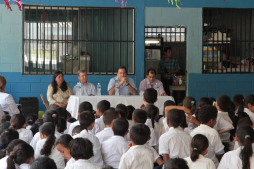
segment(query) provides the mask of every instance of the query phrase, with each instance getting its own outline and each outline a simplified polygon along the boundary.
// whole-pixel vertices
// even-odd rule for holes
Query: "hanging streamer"
[[[183,5],[180,0],[175,0],[171,0],[171,1],[170,3],[170,0],[167,1],[169,2],[167,3],[171,4],[172,2],[172,5],[174,5],[174,1],[175,1],[176,6],[179,10],[180,8],[180,6],[178,5],[180,2],[180,5]]]
[[[122,8],[126,7],[127,1],[128,0],[123,0],[121,1],[122,7]],[[115,2],[118,2],[118,0],[115,0]],[[125,1],[125,2],[124,3],[124,1]]]
[[[12,8],[10,6],[9,1],[11,1],[11,0],[4,0],[3,1],[6,8],[7,6],[7,11],[9,8],[11,12],[12,10]],[[17,6],[18,6],[20,11],[22,11],[21,6],[23,2],[22,2],[19,0],[13,0],[12,1],[13,1],[16,2]]]

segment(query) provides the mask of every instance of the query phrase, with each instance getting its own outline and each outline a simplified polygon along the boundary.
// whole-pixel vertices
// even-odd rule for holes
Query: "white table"
[[[117,107],[115,106],[121,103],[127,106],[130,105],[131,105],[136,108],[140,108],[140,107],[143,103],[144,105],[143,96],[107,96],[109,95],[101,96],[78,96],[72,95],[69,99],[69,101],[66,109],[71,113],[72,117],[76,118],[77,120],[78,116],[78,110],[79,104],[85,101],[86,101],[90,102],[93,106],[93,110],[97,110],[97,103],[102,100],[106,100],[110,102],[112,108],[113,107]],[[174,101],[174,98],[171,96],[159,96],[158,99],[158,101],[154,104],[159,108],[160,114],[163,114],[164,104],[165,101],[170,100]]]

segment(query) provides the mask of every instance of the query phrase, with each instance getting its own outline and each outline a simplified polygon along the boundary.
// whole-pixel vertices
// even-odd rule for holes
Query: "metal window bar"
[[[212,36],[212,38],[207,36],[205,40],[203,37],[203,45],[207,50],[205,53],[205,48],[203,48],[202,67],[202,73],[249,73],[254,71],[251,68],[252,62],[247,63],[247,59],[252,61],[250,51],[251,53],[251,43],[254,44],[254,38],[250,36],[253,29],[253,27],[251,23],[254,17],[252,15],[252,9],[237,9],[229,8],[231,9],[219,8],[203,8],[203,26],[204,24],[203,34],[204,36],[210,33]],[[224,51],[227,57],[223,59],[223,53]],[[217,61],[217,67],[215,70],[215,66]],[[212,50],[208,48],[212,46]],[[209,57],[209,53],[213,55]],[[206,61],[205,57],[208,57]],[[222,66],[219,68],[220,64]]]
[[[60,57],[60,53],[59,49],[62,49],[63,60],[65,58],[64,68],[63,72],[67,73],[66,56],[68,52],[68,46],[70,42],[74,46],[74,33],[72,33],[72,40],[67,39],[68,26],[66,19],[67,15],[66,8],[68,7],[49,7],[43,6],[43,7],[36,5],[24,5],[25,8],[29,10],[28,15],[24,12],[23,15],[24,21],[27,16],[28,18],[28,29],[29,30],[24,30],[24,23],[23,26],[23,44],[27,39],[29,44],[28,49],[28,67],[29,71],[27,73],[24,67],[23,74],[33,74],[31,73],[40,74],[53,74],[53,52],[56,52],[56,61],[58,71],[60,67],[59,62]],[[105,74],[111,72],[108,68],[108,54],[107,47],[109,42],[113,43],[118,42],[120,43],[125,42],[127,43],[127,49],[126,53],[127,67],[129,66],[128,59],[129,52],[128,48],[130,43],[134,44],[133,45],[132,57],[134,58],[133,65],[135,67],[135,58],[134,60],[135,52],[135,16],[135,8],[126,8],[127,10],[127,26],[129,27],[129,23],[128,17],[129,13],[129,9],[133,11],[133,25],[129,28],[127,28],[127,40],[122,40],[120,31],[120,40],[116,40],[113,34],[113,40],[108,40],[108,30],[106,33],[106,39],[101,41],[101,33],[99,36],[99,40],[94,40],[94,33],[93,28],[92,31],[92,40],[85,39],[86,42],[92,43],[92,61],[91,65],[93,74],[98,71],[94,69],[94,60],[93,56],[94,52],[93,50],[94,46],[94,42],[98,42],[99,46],[99,51],[102,42],[106,42],[106,70]],[[31,48],[32,35],[31,28],[31,8],[36,10],[36,14],[35,18],[36,22],[36,39],[33,40],[36,42],[36,72],[30,68],[34,65],[30,63],[32,58],[31,53],[32,49]],[[56,9],[57,17],[56,30],[57,28],[57,40],[53,39],[53,9]],[[78,58],[80,61],[80,42],[84,40],[80,40],[80,26],[81,18],[78,23]],[[133,39],[129,41],[128,34],[128,30],[133,28]],[[39,56],[44,59],[41,66],[43,70],[39,70]],[[105,9],[108,16],[108,8],[99,8],[99,25],[101,21],[100,13],[101,9]],[[50,59],[49,64],[49,70],[46,71],[46,60]],[[72,60],[70,73],[73,74],[73,60]],[[73,8],[75,7],[71,7],[71,19],[73,19]],[[53,51],[53,43],[56,43],[56,51]],[[24,52],[25,45],[23,45],[23,62],[24,60],[25,50]],[[60,40],[60,25],[62,28],[62,34]],[[28,31],[28,38],[24,37],[26,31]],[[60,24],[60,16],[65,18],[64,19]],[[46,53],[49,49],[50,56],[46,56]],[[76,7],[78,8],[78,18],[80,15],[80,8]],[[100,67],[98,73],[102,75],[102,71]],[[120,9],[120,13],[122,8],[113,8],[114,13],[116,9]],[[39,22],[39,14],[43,18]],[[92,15],[95,8],[88,8],[92,10]],[[135,74],[135,70],[134,68],[131,74]],[[108,29],[108,24],[106,21],[106,29]],[[114,48],[113,50],[113,63],[114,61]],[[99,55],[99,60],[100,62],[102,56]],[[48,30],[49,24],[51,24],[51,28]],[[114,67],[114,63],[112,72],[114,75]],[[74,32],[74,28],[72,26],[72,32]],[[120,64],[122,58],[119,58]],[[46,16],[46,8],[48,13]],[[106,17],[107,22],[109,17]],[[94,17],[91,21],[94,22]],[[92,23],[92,28],[95,26]],[[49,31],[51,35],[48,36]],[[78,62],[79,66],[80,68],[80,62]],[[87,22],[85,28],[87,28]],[[113,30],[114,28],[114,22],[113,24]],[[119,49],[121,54],[121,47],[120,49]],[[114,16],[113,14],[113,19],[115,19]],[[41,26],[44,24],[44,27]],[[47,32],[46,29],[46,25],[47,27]],[[71,21],[73,24],[73,20]],[[25,63],[23,66],[25,67]],[[121,23],[120,28],[121,30]],[[99,29],[100,31],[100,24]],[[73,49],[72,54],[73,56]],[[120,19],[121,22],[121,16]],[[47,20],[47,25],[46,24]]]

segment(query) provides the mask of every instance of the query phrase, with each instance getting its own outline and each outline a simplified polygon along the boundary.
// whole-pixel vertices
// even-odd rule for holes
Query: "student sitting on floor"
[[[164,166],[164,169],[189,169],[189,168],[185,160],[180,158],[172,158],[174,159],[170,159]]]
[[[131,128],[133,124],[132,120],[132,116],[133,112],[135,109],[132,105],[126,106],[127,108],[127,119],[129,123],[129,130]]]
[[[10,121],[11,125],[10,129],[11,128],[17,130],[19,134],[19,139],[23,140],[27,143],[29,144],[33,138],[33,134],[31,130],[27,129],[26,128],[26,121],[25,117],[21,114],[16,114],[12,116]]]
[[[189,156],[190,156],[190,150],[191,136],[183,130],[184,128],[185,127],[181,127],[184,123],[187,127],[185,114],[182,110],[172,109],[174,110],[170,110],[167,116],[167,122],[169,127],[170,127],[169,131],[161,135],[159,142],[159,154],[163,156],[164,164],[171,158],[179,157],[181,158],[185,158]]]
[[[119,166],[120,160],[122,155],[127,152],[128,148],[128,141],[123,137],[129,132],[128,130],[129,124],[126,118],[121,117],[114,120],[112,127],[114,134],[115,135],[103,142],[102,143],[102,153],[103,159],[107,167],[119,168]]]
[[[83,168],[92,169],[101,169],[101,167],[97,166],[90,161],[91,157],[94,156],[93,151],[93,145],[90,140],[82,138],[76,138],[70,142],[70,152],[71,156],[75,159],[75,162],[67,166],[65,169],[85,169]]]
[[[209,142],[208,152],[205,156],[213,161],[216,167],[218,167],[219,161],[221,157],[224,153],[224,147],[221,141],[218,132],[212,127],[216,124],[217,114],[217,110],[214,106],[208,105],[206,105],[201,107],[198,114],[198,118],[201,124],[201,125],[196,128],[191,132],[191,136],[193,137],[198,134],[202,134],[202,135],[206,136]]]
[[[102,142],[108,139],[114,135],[112,128],[113,126],[114,119],[118,118],[119,117],[119,113],[114,110],[108,110],[104,112],[103,117],[103,121],[105,122],[103,122],[106,126],[103,130],[96,134],[96,136],[99,140],[102,145]]]
[[[69,134],[65,134],[63,135],[57,140],[56,144],[56,148],[61,154],[64,159],[68,160],[67,164],[66,162],[66,167],[70,164],[74,163],[75,161],[70,154],[70,149],[69,144],[73,139]]]
[[[191,144],[191,153],[190,157],[185,158],[185,159],[187,162],[190,169],[215,169],[215,166],[212,160],[208,158],[205,158],[204,155],[206,155],[208,151],[209,142],[205,135],[200,134],[196,134],[192,139]]]
[[[81,128],[81,126],[79,125],[75,127],[74,127],[72,131],[72,136],[74,136],[78,134],[82,131]]]
[[[254,140],[254,133],[253,128],[246,126],[242,126],[244,127],[240,127],[237,131],[237,135],[236,139],[241,147],[233,151],[228,152],[223,156],[219,165],[218,169],[252,169],[254,165]]]
[[[103,167],[104,166],[101,153],[101,145],[98,138],[94,135],[89,132],[89,131],[93,129],[95,122],[95,117],[93,113],[94,112],[88,111],[83,111],[85,112],[81,112],[79,121],[80,121],[81,130],[83,130],[80,133],[72,137],[75,139],[76,138],[85,138],[90,140],[93,144],[93,152],[94,156],[89,159],[91,162],[101,167]]]
[[[254,94],[250,94],[252,95],[248,95],[244,100],[244,106],[245,104],[244,112],[246,112],[249,116],[252,121],[253,125],[254,123]]]
[[[144,124],[134,124],[131,129],[130,132],[130,142],[129,146],[130,146],[129,150],[124,154],[122,155],[119,166],[119,169],[136,169],[140,168],[145,169],[152,169],[153,167],[153,162],[154,160],[153,153],[150,149],[145,146],[146,142],[149,140],[150,136],[150,131],[149,127]]]
[[[85,102],[80,103],[78,111],[79,117],[81,113],[81,112],[88,111],[94,112],[93,111],[93,107],[91,103],[85,101]],[[97,133],[101,131],[101,130],[100,126],[96,123],[95,123],[93,128],[92,128],[90,132],[95,135]],[[70,135],[72,135],[72,132],[73,128],[79,125],[80,125],[80,123],[78,119],[77,121],[72,123],[69,128],[68,133]]]
[[[40,136],[41,140],[38,141],[36,147],[35,154],[35,158],[41,157],[43,156],[47,156],[55,161],[56,164],[58,169],[63,169],[65,166],[64,158],[62,157],[60,152],[56,149],[55,145],[56,141],[55,132],[55,126],[53,123],[49,122],[45,122],[40,128]]]
[[[103,116],[104,112],[108,110],[109,108],[110,110],[110,102],[109,102],[105,100],[101,100],[101,101],[97,103],[97,107],[96,116],[97,120],[96,118],[95,123],[97,123],[100,127],[101,131],[102,130],[105,128],[105,124],[103,118]]]
[[[31,163],[30,168],[31,169],[57,169],[57,167],[54,161],[48,157],[42,157],[38,158],[34,161]]]
[[[7,169],[18,169],[16,168],[23,169],[28,169],[30,168],[30,164],[34,159],[34,150],[29,144],[25,143],[21,143],[14,147],[13,150],[12,154],[7,158]]]

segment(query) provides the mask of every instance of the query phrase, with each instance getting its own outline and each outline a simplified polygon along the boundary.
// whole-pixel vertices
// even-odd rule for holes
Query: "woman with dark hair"
[[[68,85],[64,79],[63,74],[61,71],[56,71],[53,76],[52,82],[51,83],[48,87],[47,94],[47,98],[49,102],[50,108],[51,109],[55,109],[59,107],[66,107],[68,102],[69,97],[72,95],[71,87]]]

